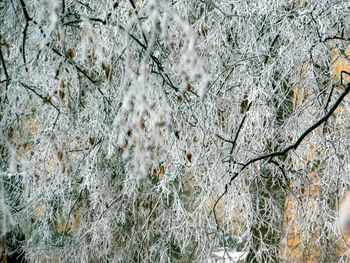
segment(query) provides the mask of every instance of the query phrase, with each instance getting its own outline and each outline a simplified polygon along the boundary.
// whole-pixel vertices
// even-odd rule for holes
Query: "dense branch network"
[[[305,231],[307,237],[299,238],[301,247],[307,247],[317,231],[323,254],[331,254],[325,247],[334,236],[339,237],[339,231],[333,222],[337,212],[332,206],[350,187],[349,179],[342,170],[349,161],[348,114],[337,115],[337,109],[350,92],[348,62],[335,66],[333,53],[347,60],[350,27],[348,10],[341,1],[198,1],[97,1],[37,1],[19,0],[0,3],[0,95],[3,102],[0,106],[0,166],[4,170],[0,187],[0,216],[5,203],[9,208],[4,214],[14,216],[16,223],[9,228],[3,224],[0,230],[9,233],[8,243],[14,242],[29,261],[158,262],[207,262],[213,251],[223,247],[224,255],[230,257],[230,250],[249,253],[254,262],[273,262],[290,261],[281,248],[282,242],[288,243],[291,232]],[[295,201],[302,201],[314,183],[319,190],[316,200],[311,209],[303,201],[294,205],[300,213],[292,216],[289,223],[283,220],[286,201],[292,194]],[[310,136],[323,127],[322,136]],[[348,103],[339,112],[349,112]],[[336,262],[324,257],[319,262]],[[305,156],[299,152],[304,146],[307,150]],[[337,80],[340,67],[340,85],[334,84]],[[247,173],[241,184],[235,182]],[[325,153],[319,146],[324,141]],[[230,202],[221,202],[230,195]],[[335,123],[328,120],[336,116]]]
[[[344,99],[350,92],[350,84],[347,84],[344,90],[335,102],[330,108],[326,114],[302,133],[296,141],[282,150],[269,153],[258,156],[249,160],[241,165],[238,172],[234,172],[229,181],[225,186],[224,192],[220,195],[216,201],[213,206],[212,211],[217,222],[216,215],[215,211],[217,206],[219,202],[227,193],[229,187],[236,178],[249,166],[254,163],[262,160],[266,160],[271,163],[278,164],[273,158],[275,157],[282,156],[286,155],[290,150],[296,150],[301,143],[306,137],[308,135],[317,128],[326,122],[332,115]],[[341,71],[341,74],[345,74],[350,75],[348,72]],[[230,140],[229,142],[233,144]]]

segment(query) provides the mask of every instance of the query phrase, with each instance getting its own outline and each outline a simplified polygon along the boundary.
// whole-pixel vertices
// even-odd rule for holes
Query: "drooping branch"
[[[29,15],[27,10],[26,5],[24,2],[24,0],[20,0],[21,8],[22,6],[23,13],[25,17],[26,21],[31,21],[32,19]]]
[[[216,218],[215,209],[218,203],[228,191],[228,188],[232,183],[246,168],[252,164],[261,160],[267,160],[268,162],[272,162],[274,157],[282,156],[286,155],[289,151],[298,149],[297,148],[305,138],[307,136],[313,131],[320,126],[326,122],[332,115],[344,99],[350,92],[350,84],[347,84],[345,89],[326,114],[302,133],[298,139],[292,144],[282,150],[258,156],[249,160],[245,163],[241,165],[241,167],[238,172],[233,173],[228,183],[226,183],[224,191],[219,197],[216,201],[211,211],[214,213],[214,218]],[[349,75],[350,73],[346,72],[341,72]]]

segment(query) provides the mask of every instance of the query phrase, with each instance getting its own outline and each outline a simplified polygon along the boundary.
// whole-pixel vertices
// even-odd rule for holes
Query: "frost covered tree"
[[[339,203],[350,188],[349,173],[349,77],[350,7],[347,1],[321,0],[156,1],[128,0],[115,1],[61,0],[8,0],[0,2],[0,100],[1,148],[0,209],[2,250],[6,255],[21,254],[28,262],[207,262],[211,252],[218,248],[247,252],[246,262],[303,262],[311,259],[317,262],[346,262],[350,256],[348,237],[338,222]]]

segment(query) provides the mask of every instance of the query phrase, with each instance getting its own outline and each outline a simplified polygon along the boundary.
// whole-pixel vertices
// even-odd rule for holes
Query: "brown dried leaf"
[[[153,170],[152,175],[152,177],[158,180],[159,181],[163,179],[165,173],[165,169],[163,164],[160,164],[157,168]]]
[[[248,98],[248,96],[249,95],[245,94],[240,106],[241,108],[240,113],[242,114],[246,113],[246,112],[248,108],[249,103]]]
[[[59,90],[59,93],[58,93],[60,100],[62,100],[63,101],[65,97],[65,91],[63,90]]]
[[[62,151],[58,151],[57,154],[58,160],[61,161],[62,161],[64,154]]]
[[[189,91],[193,91],[194,90],[193,87],[189,82],[186,87],[186,90]]]
[[[141,117],[139,124],[141,129],[144,130],[146,129],[145,120],[142,118]]]
[[[187,158],[189,162],[192,162],[192,153],[188,152],[186,155],[186,159]]]
[[[96,138],[94,137],[89,137],[89,142],[91,146],[94,146],[96,143]]]
[[[8,139],[11,139],[9,140],[13,139],[14,135],[14,131],[13,127],[10,127],[8,130]]]
[[[68,49],[66,52],[66,57],[70,59],[73,59],[76,55],[75,51],[71,49]]]
[[[110,77],[111,70],[110,69],[110,65],[107,63],[103,61],[102,64],[102,69],[103,69],[105,73],[106,79],[109,79]]]

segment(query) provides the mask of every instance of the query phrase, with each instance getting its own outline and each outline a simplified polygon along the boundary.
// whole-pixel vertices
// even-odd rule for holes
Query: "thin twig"
[[[104,214],[118,201],[123,195],[118,196],[116,199],[113,200],[111,204],[108,205],[106,209],[102,212],[99,218],[99,220],[101,220]]]
[[[133,0],[129,0],[129,2],[134,10],[135,12],[135,16],[136,14],[137,19],[140,29],[142,36],[145,42],[146,46],[148,46],[148,42],[146,37],[142,29],[140,17],[139,19],[138,9],[137,11],[136,6]]]
[[[27,10],[26,5],[24,2],[24,0],[20,0],[21,5],[26,22],[23,32],[22,47],[22,55],[25,66],[26,71],[28,71],[28,69],[26,63],[25,46],[27,36],[27,32],[29,25],[30,21],[32,21],[32,19],[29,15]]]
[[[69,212],[67,220],[65,226],[63,233],[66,233],[70,219],[70,216],[74,208],[80,199],[81,199],[82,193],[84,189],[85,188],[81,189],[81,190],[78,197],[75,201]]]
[[[60,112],[60,109],[54,104],[53,104],[51,100],[37,92],[34,87],[28,85],[22,82],[19,82],[23,87],[31,91],[45,102],[50,104],[52,106],[59,112]]]

